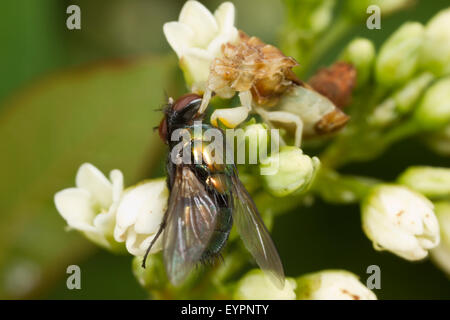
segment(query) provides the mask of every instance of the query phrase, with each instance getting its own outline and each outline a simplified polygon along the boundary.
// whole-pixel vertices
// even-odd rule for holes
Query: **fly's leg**
[[[295,146],[300,147],[302,138],[303,122],[300,117],[294,114],[287,112],[279,111],[267,112],[261,108],[257,108],[256,112],[261,115],[262,118],[267,122],[272,122],[272,121],[290,124],[294,124],[296,128],[295,131]]]
[[[155,236],[152,240],[147,249],[143,258],[142,265],[142,266],[145,270],[146,266],[146,261],[152,247],[161,234],[165,227],[167,218],[166,219],[167,214],[168,213],[166,213]]]

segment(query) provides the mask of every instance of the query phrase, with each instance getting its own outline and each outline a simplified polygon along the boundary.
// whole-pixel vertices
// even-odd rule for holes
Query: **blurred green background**
[[[0,2],[0,44],[0,197],[0,298],[75,299],[146,299],[146,294],[131,274],[131,256],[115,256],[96,248],[75,232],[64,232],[65,223],[54,207],[53,196],[56,191],[72,186],[77,168],[84,162],[91,162],[106,173],[117,167],[124,172],[126,186],[145,178],[163,174],[161,156],[165,148],[151,129],[159,122],[161,115],[155,111],[164,101],[164,91],[174,97],[185,91],[180,71],[176,68],[176,60],[162,33],[163,22],[176,20],[184,0],[100,0],[96,1],[30,0],[7,0]],[[410,263],[388,253],[375,252],[361,230],[358,206],[332,206],[317,200],[313,206],[300,208],[276,219],[273,234],[288,276],[298,276],[304,273],[333,268],[347,269],[359,275],[364,283],[367,277],[366,268],[373,263],[381,267],[381,290],[374,290],[380,299],[450,299],[450,281],[429,261]],[[409,165],[448,165],[448,159],[436,156],[416,139],[410,139],[394,146],[377,161],[344,167],[343,172],[367,175],[392,180]],[[249,34],[260,37],[267,42],[276,44],[283,21],[283,5],[279,0],[234,0],[237,11],[237,26]],[[378,45],[405,20],[425,22],[438,11],[450,4],[448,0],[423,1],[406,10],[382,20],[382,30],[367,30],[364,21],[327,53],[319,65],[325,65],[334,60],[348,40],[358,35],[370,38]],[[80,265],[82,272],[82,290],[66,289],[66,267],[72,264]],[[66,8],[71,4],[80,5],[82,29],[70,31],[66,27]],[[213,11],[221,1],[201,1]]]

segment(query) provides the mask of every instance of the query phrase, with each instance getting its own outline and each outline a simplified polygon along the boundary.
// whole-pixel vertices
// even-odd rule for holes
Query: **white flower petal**
[[[156,234],[148,235],[137,234],[134,230],[130,230],[127,235],[126,243],[126,247],[129,253],[135,256],[143,256],[151,242]],[[159,252],[162,248],[162,236],[160,236],[155,243],[152,248],[150,252],[152,254]]]
[[[126,241],[127,237],[127,233],[128,227],[123,227],[119,225],[116,223],[114,230],[114,237],[115,241],[119,242],[123,242]]]
[[[76,186],[83,189],[87,190],[91,195],[91,199],[97,203],[103,208],[109,208],[112,202],[112,186],[110,181],[93,165],[88,163],[84,163],[79,169],[76,176]]]
[[[450,276],[450,248],[446,243],[442,242],[440,245],[430,251],[432,261],[439,267],[448,275]]]
[[[117,210],[116,223],[114,234],[115,240],[121,242],[125,241],[127,250],[132,254],[138,256],[142,256],[159,229],[166,210],[169,193],[167,187],[165,179],[158,179],[143,183],[127,190],[124,194]],[[159,237],[150,253],[158,252],[161,248],[160,238]]]
[[[232,29],[226,32],[222,33],[213,39],[209,44],[207,50],[212,56],[216,57],[220,55],[221,53],[221,49],[223,44],[228,43],[235,43],[238,38],[238,32],[236,28],[232,28]]]
[[[216,20],[219,27],[220,32],[224,31],[228,31],[234,28],[235,18],[235,9],[234,5],[230,2],[224,2],[217,8],[214,14]]]
[[[104,212],[99,214],[95,217],[93,221],[93,225],[98,232],[105,235],[112,235],[115,225],[115,211],[110,211],[108,212]]]
[[[92,226],[92,222],[95,216],[95,212],[92,208],[91,196],[88,191],[77,188],[68,188],[70,189],[65,189],[55,194],[54,201],[57,209],[61,215],[66,221],[71,228],[83,231],[95,231],[95,228]]]
[[[187,1],[180,12],[179,21],[180,22],[190,27],[195,34],[195,38],[191,39],[200,47],[205,47],[217,34],[219,29],[216,21],[214,17],[209,10],[198,1]]]
[[[179,58],[180,58],[184,55],[184,51],[189,47],[193,46],[192,40],[194,36],[194,32],[187,25],[177,22],[169,22],[164,24],[163,31],[168,42]]]
[[[187,78],[187,82],[194,85],[193,92],[201,93],[205,90],[207,81],[209,76],[211,61],[212,63],[213,56],[206,51],[198,48],[189,48],[184,54],[184,55],[180,60],[180,65]]]
[[[112,183],[112,194],[113,202],[118,202],[120,199],[122,195],[123,189],[123,175],[121,171],[116,169],[111,171],[110,175],[110,179]]]
[[[146,216],[156,214],[159,218],[159,214],[164,213],[167,203],[167,196],[168,192],[166,188],[166,183],[163,178],[158,180],[141,184],[127,190],[124,194],[117,211],[117,225],[124,229],[136,224],[141,233],[148,232],[154,232],[154,226],[144,225],[139,225],[137,221],[152,221],[140,218],[141,215]],[[159,225],[160,221],[156,224]]]
[[[86,237],[93,242],[105,248],[111,248],[111,244],[110,244],[102,233],[97,230],[93,231],[85,231],[83,232]]]

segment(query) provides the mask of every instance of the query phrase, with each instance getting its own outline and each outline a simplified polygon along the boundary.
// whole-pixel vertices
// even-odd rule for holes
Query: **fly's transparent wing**
[[[170,280],[174,284],[180,284],[188,274],[192,268],[199,260],[208,244],[216,224],[217,210],[217,205],[207,192],[202,184],[191,170],[187,167],[178,167],[169,199],[169,205],[167,215],[167,221],[163,236],[164,256],[164,260],[167,274]]]
[[[252,255],[260,267],[269,277],[278,288],[283,288],[285,280],[283,268],[279,255],[267,229],[264,224],[254,203],[247,191],[235,173],[232,178],[233,182],[234,221],[235,221],[240,235],[246,247]]]

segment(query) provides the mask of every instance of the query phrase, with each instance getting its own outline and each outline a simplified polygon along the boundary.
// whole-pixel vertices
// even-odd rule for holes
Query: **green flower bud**
[[[267,125],[262,123],[256,123],[255,119],[253,118],[245,124],[242,128],[234,130],[234,133],[237,137],[237,141],[236,152],[238,156],[241,155],[249,155],[249,164],[255,164],[266,158],[270,152],[270,140],[269,131]],[[279,146],[275,146],[274,150],[278,150]],[[238,160],[239,164],[242,162]]]
[[[439,222],[441,233],[441,242],[438,247],[430,251],[432,260],[445,272],[450,276],[450,202],[439,202],[435,204],[435,210],[437,218]]]
[[[445,75],[450,73],[450,8],[441,11],[428,22],[425,29],[425,37],[421,57],[421,63],[424,68],[431,71],[437,75]]]
[[[424,28],[421,23],[413,22],[408,22],[401,26],[395,33],[391,35],[383,45],[377,58],[375,68],[375,73],[377,81],[384,86],[388,87],[400,85],[413,76],[417,69],[419,61],[421,45],[424,37]]]
[[[162,254],[160,253],[158,254],[150,255],[147,259],[146,264],[146,268],[142,268],[142,257],[135,256],[132,261],[132,270],[135,277],[138,281],[141,286],[150,292],[162,290],[169,284],[166,274]]]
[[[396,120],[398,120],[400,116],[410,112],[416,104],[424,91],[434,78],[433,74],[428,72],[424,72],[410,81],[400,89],[381,103],[380,105],[376,107],[372,115],[368,118],[370,123],[379,126],[384,126],[390,124]]]
[[[450,123],[450,76],[445,78],[441,79],[428,88],[414,114],[415,120],[425,129],[435,130],[443,128]]]
[[[404,114],[410,111],[414,106],[419,99],[423,92],[431,82],[434,78],[433,74],[428,72],[424,72],[410,81],[403,87],[394,94],[394,100],[396,105],[396,109],[399,113]]]
[[[320,160],[316,157],[312,158],[304,154],[302,150],[299,148],[291,146],[286,146],[281,149],[279,153],[274,154],[267,158],[260,166],[261,174],[264,181],[269,192],[275,196],[281,197],[289,195],[295,191],[300,192],[304,192],[310,187],[320,165]]]
[[[375,48],[373,44],[370,40],[363,38],[357,38],[350,42],[341,54],[339,60],[345,61],[350,63],[356,68],[357,72],[357,88],[361,87],[367,83],[371,75],[374,61],[375,59]]]
[[[433,150],[439,154],[446,156],[450,156],[450,124],[446,126],[446,127],[439,131],[427,137],[426,140],[428,144]]]
[[[302,300],[377,300],[376,295],[361,283],[356,275],[350,272],[343,270],[326,270],[324,271],[307,274],[298,278],[297,281],[298,287],[296,291],[297,293],[297,299]]]
[[[333,16],[333,11],[335,4],[336,0],[324,0],[320,1],[315,1],[310,3],[318,4],[318,7],[314,10],[312,10],[309,18],[309,22],[310,28],[313,33],[317,34],[321,32],[327,28],[330,24],[332,20]]]
[[[287,277],[283,289],[277,288],[264,273],[264,272],[258,269],[254,269],[246,274],[238,283],[234,295],[234,299],[239,300],[295,300],[296,296],[295,292],[296,284],[295,280]]]
[[[434,207],[432,203],[422,195],[402,186],[394,185],[380,185],[376,187],[367,195],[362,204],[362,226],[365,233],[372,242],[375,250],[387,250],[405,259],[412,261],[423,259],[428,255],[428,250],[435,248],[439,243],[440,239],[439,232],[439,226],[434,211]]]
[[[402,173],[398,179],[398,183],[405,185],[414,190],[430,198],[450,197],[450,168],[445,168],[421,166],[409,167],[404,173]]]
[[[446,202],[442,201],[444,202],[439,202],[435,204],[435,209],[436,215],[438,219],[441,231],[441,236],[442,244],[446,245],[449,249],[450,247],[450,202]]]

